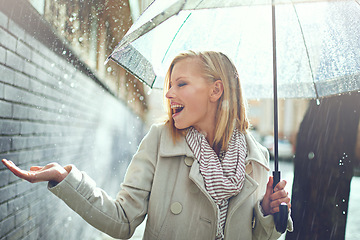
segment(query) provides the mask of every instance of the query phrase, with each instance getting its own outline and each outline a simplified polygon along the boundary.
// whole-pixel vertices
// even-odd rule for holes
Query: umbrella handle
[[[279,207],[279,209],[280,211],[274,214],[273,215],[275,226],[277,231],[281,233],[283,233],[286,231],[288,218],[288,207],[286,203],[281,203]],[[280,181],[280,171],[273,171],[273,187],[275,187]]]

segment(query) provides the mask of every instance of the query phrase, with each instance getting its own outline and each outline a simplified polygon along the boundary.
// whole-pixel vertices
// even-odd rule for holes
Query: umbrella
[[[324,1],[279,0],[275,1],[265,0],[232,0],[226,1],[204,0],[155,0],[134,24],[126,35],[109,57],[151,87],[162,88],[165,73],[171,61],[179,52],[190,49],[195,50],[217,50],[223,52],[233,60],[239,71],[245,96],[251,99],[274,97],[274,129],[275,157],[274,186],[280,179],[278,168],[277,98],[315,98],[319,101],[323,97],[360,89],[360,53],[360,0]],[[281,224],[276,219],[278,231],[284,232],[286,228],[286,221]],[[274,89],[273,93],[268,89]]]

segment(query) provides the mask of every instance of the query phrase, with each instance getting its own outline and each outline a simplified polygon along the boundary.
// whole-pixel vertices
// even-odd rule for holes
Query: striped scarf
[[[224,239],[224,230],[229,200],[229,198],[238,194],[241,190],[244,184],[245,174],[245,159],[247,151],[247,148],[244,135],[237,129],[235,129],[229,142],[227,150],[223,159],[219,159],[215,152],[209,144],[204,135],[199,132],[194,128],[191,127],[186,136],[186,141],[193,152],[200,166],[200,172],[203,177],[206,189],[217,205],[218,209],[218,224],[217,228],[216,239]]]

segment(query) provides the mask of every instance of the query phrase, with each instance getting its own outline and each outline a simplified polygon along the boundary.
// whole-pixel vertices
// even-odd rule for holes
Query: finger
[[[270,200],[273,201],[277,200],[278,199],[284,198],[288,196],[287,192],[284,190],[278,190],[278,191],[271,194],[270,196]]]
[[[270,176],[267,184],[266,191],[265,195],[269,195],[273,193],[273,178],[274,177]]]
[[[2,163],[8,168],[8,160],[6,159],[2,159]]]
[[[66,165],[64,168],[69,174],[72,169],[72,166],[70,165]]]
[[[291,199],[287,197],[285,198],[278,199],[276,200],[271,202],[270,205],[271,208],[275,208],[277,207],[282,203],[284,203],[289,204],[291,200],[289,200]]]
[[[2,161],[5,166],[11,171],[15,174],[15,172],[19,172],[17,171],[22,170],[16,166],[13,162],[9,160],[3,159]]]
[[[287,183],[286,180],[284,180],[280,181],[275,187],[274,190],[275,192],[279,190],[284,189]]]
[[[279,208],[279,206],[275,207],[270,210],[271,214],[273,214],[280,211]],[[291,206],[291,205],[292,204],[288,203],[287,202],[288,210],[290,210]]]
[[[33,172],[26,171],[21,169],[17,166],[11,161],[9,160],[3,159],[2,161],[7,168],[15,175],[20,178],[21,178],[30,182],[33,182],[36,177]]]
[[[13,165],[13,162],[9,160],[5,159],[2,159],[2,163],[8,168],[12,166],[10,165]]]
[[[271,188],[272,190],[273,184],[273,177],[271,176],[269,176],[269,179],[267,184],[267,188]]]
[[[36,174],[36,182],[45,181],[52,181],[61,182],[68,174],[68,173],[65,168],[64,168],[57,164],[58,165],[47,169],[44,169]]]

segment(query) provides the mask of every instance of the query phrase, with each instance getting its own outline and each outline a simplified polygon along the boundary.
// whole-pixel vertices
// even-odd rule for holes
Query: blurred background
[[[133,23],[152,1],[148,0],[120,0],[116,1],[104,0],[0,0],[0,157],[10,159],[22,168],[28,168],[33,165],[41,165],[54,161],[64,165],[72,163],[88,173],[95,181],[111,195],[115,197],[127,167],[141,140],[151,125],[164,119],[163,94],[160,89],[151,89],[139,81],[124,69],[112,61],[104,66],[104,62]],[[16,178],[1,164],[0,169],[0,239],[110,239],[106,236],[89,225],[46,190],[46,183],[33,185]],[[294,175],[294,161],[297,137],[301,124],[309,107],[310,100],[302,99],[279,99],[279,156],[284,178],[288,180],[288,190],[291,194]],[[267,148],[273,158],[273,99],[268,99],[248,101],[248,113],[252,125],[251,131],[257,140]],[[360,223],[356,213],[360,213],[359,207],[354,204],[360,200],[360,185],[358,169],[350,166],[355,175],[350,186],[356,190],[348,191],[345,219],[347,223],[346,239],[360,239],[360,232],[358,227]],[[141,239],[142,225],[132,239]]]

